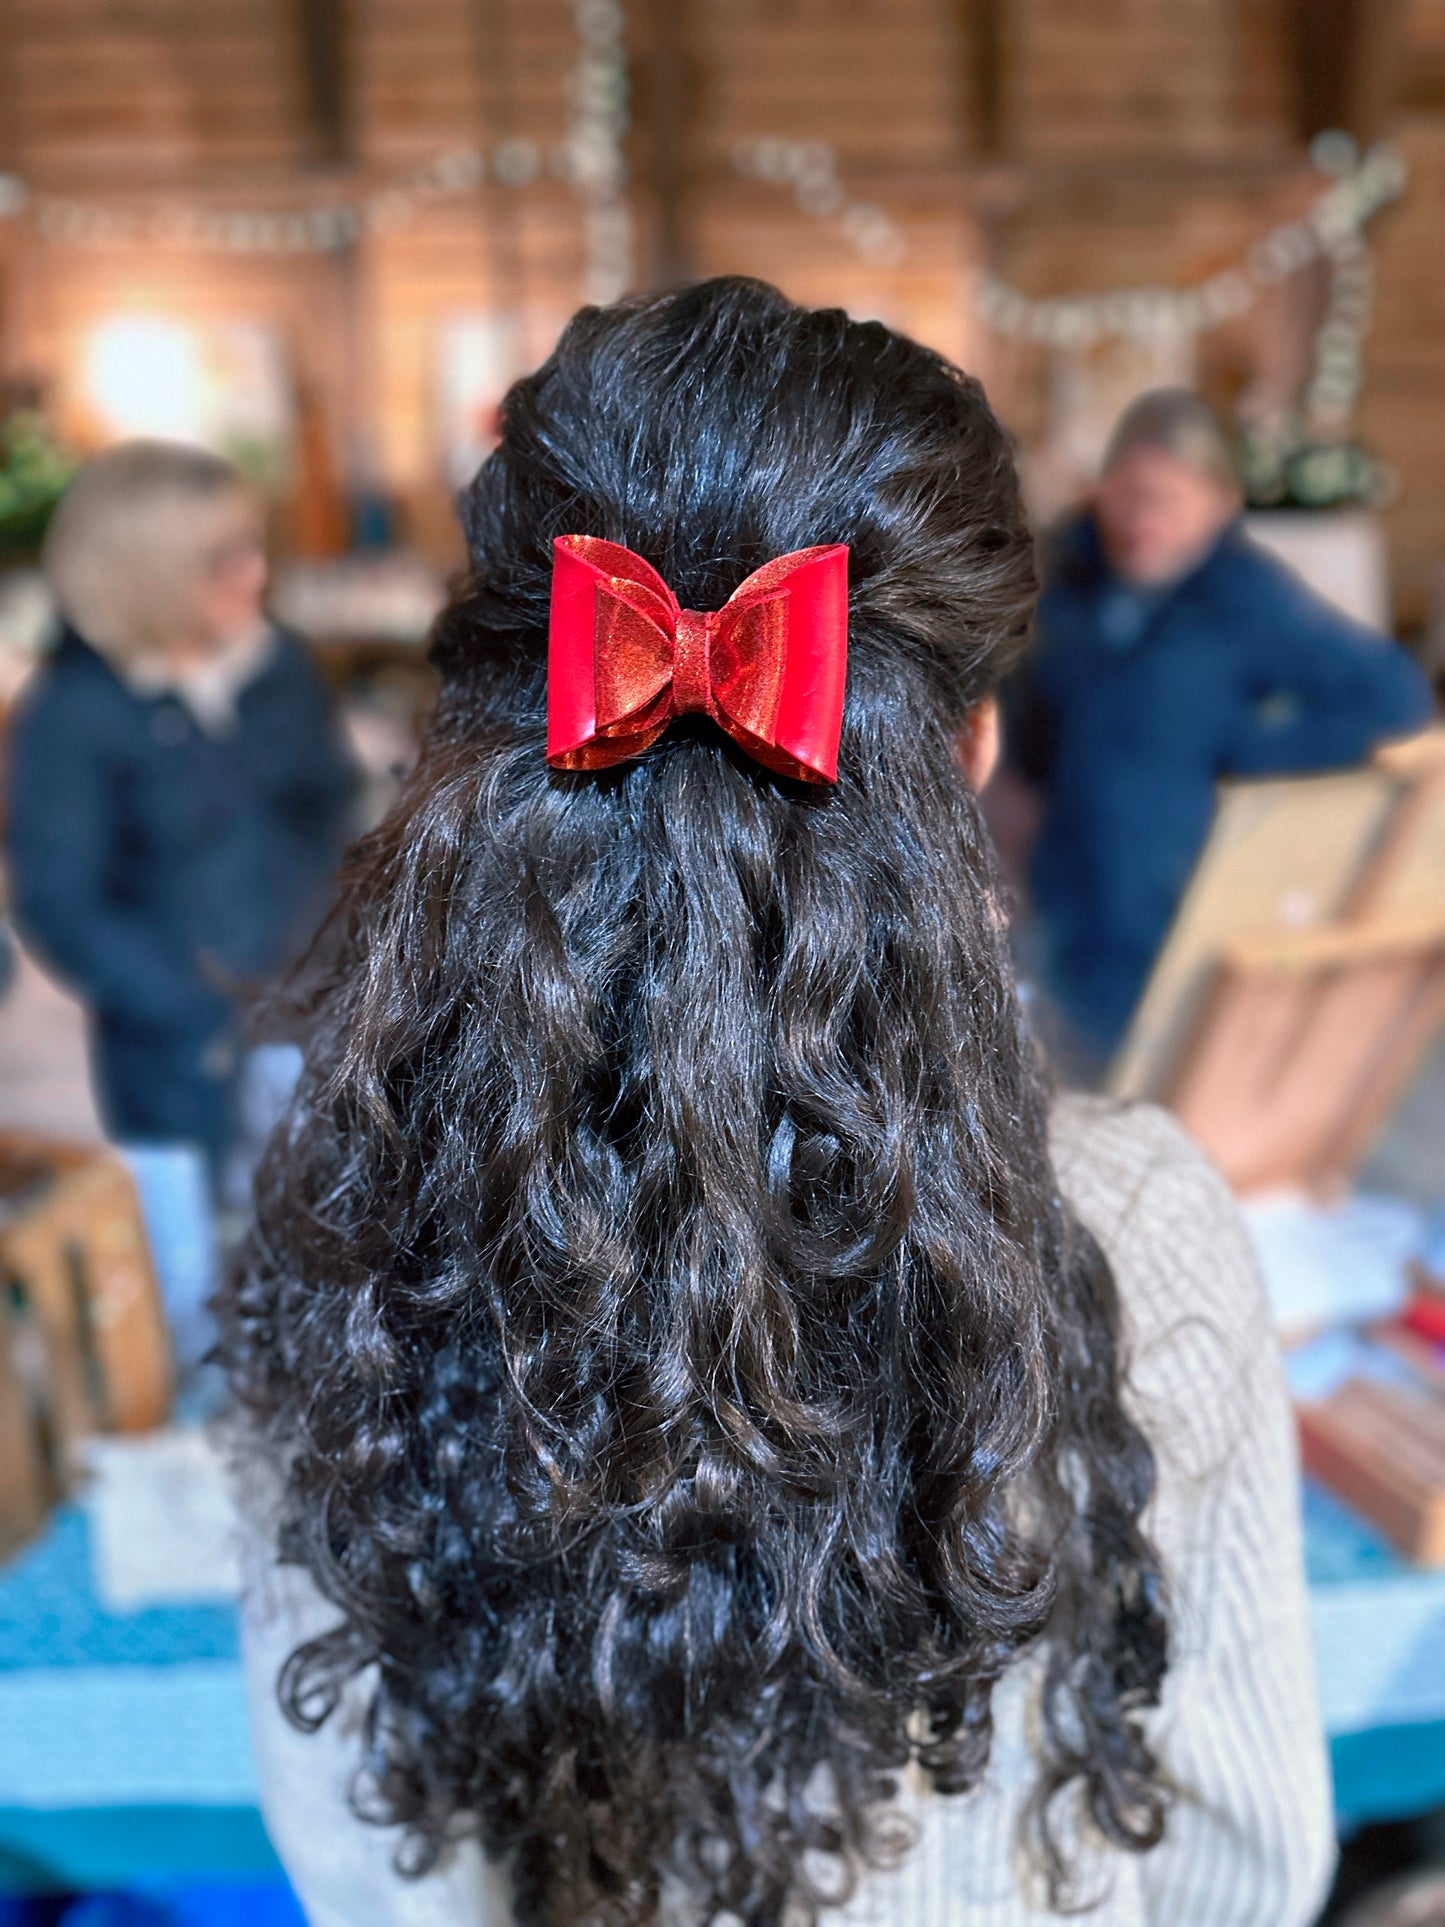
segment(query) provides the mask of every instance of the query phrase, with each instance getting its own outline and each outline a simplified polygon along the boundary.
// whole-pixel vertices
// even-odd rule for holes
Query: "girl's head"
[[[659,568],[685,608],[715,609],[751,568],[793,549],[847,539],[852,550],[851,733],[917,702],[949,733],[990,694],[1024,647],[1034,592],[1031,542],[1022,518],[1011,455],[976,386],[935,356],[877,324],[854,324],[840,311],[803,311],[757,283],[729,278],[649,301],[579,314],[545,368],[517,385],[506,404],[504,441],[473,487],[466,512],[477,569],[473,597],[439,632],[438,664],[456,686],[493,685],[495,662],[543,669],[552,536],[574,532],[625,540]],[[489,618],[477,631],[478,595]]]
[[[1139,1527],[1153,1460],[1119,1403],[1115,1298],[1104,1258],[1060,1202],[1048,1154],[1046,1106],[1007,965],[989,849],[956,740],[1024,645],[1034,572],[1008,447],[974,382],[884,326],[796,308],[764,285],[730,278],[577,316],[547,363],[507,397],[503,437],[466,503],[474,572],[434,639],[442,692],[419,767],[394,815],[355,851],[319,989],[304,1081],[264,1168],[249,1264],[224,1306],[232,1383],[283,1476],[279,1538],[338,1608],[337,1629],[292,1657],[282,1699],[302,1722],[324,1718],[349,1675],[377,1666],[361,1800],[408,1825],[421,1860],[461,1821],[512,1858],[521,1921],[649,1923],[664,1890],[697,1920],[810,1918],[866,1864],[900,1850],[885,1798],[910,1759],[948,1790],[973,1786],[988,1759],[992,1686],[1031,1644],[1047,1648],[1038,1838],[1050,1872],[1047,1814],[1063,1788],[1082,1790],[1097,1825],[1129,1847],[1157,1838],[1163,1802],[1137,1720],[1164,1670],[1154,1562]],[[849,678],[836,787],[774,777],[701,719],[679,721],[642,758],[601,774],[559,775],[545,765],[546,633],[553,537],[602,535],[642,554],[690,609],[716,609],[750,570],[790,549],[850,545]]]
[[[120,660],[162,657],[184,660],[204,655],[256,630],[267,578],[263,508],[250,485],[236,467],[199,447],[156,441],[133,441],[115,445],[89,461],[68,488],[52,520],[45,547],[45,571],[63,614],[90,643]]]

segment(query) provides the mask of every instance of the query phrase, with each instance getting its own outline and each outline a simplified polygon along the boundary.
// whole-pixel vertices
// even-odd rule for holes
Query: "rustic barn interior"
[[[1382,463],[1394,609],[1408,629],[1427,623],[1440,551],[1442,282],[1434,236],[1445,174],[1445,8],[1427,0],[818,0],[633,0],[624,12],[551,0],[223,0],[187,12],[157,0],[11,0],[2,28],[0,363],[10,384],[36,387],[60,433],[83,448],[108,432],[106,384],[140,383],[174,328],[236,334],[285,460],[276,491],[287,543],[313,554],[345,546],[361,497],[394,504],[407,538],[442,559],[457,554],[448,490],[468,461],[487,397],[544,352],[564,316],[586,296],[734,269],[774,279],[799,298],[879,314],[979,371],[1030,461],[1045,509],[1078,486],[1103,413],[1158,374],[1193,378],[1224,405],[1289,406],[1309,384],[1328,303],[1329,265],[1316,257],[1205,329],[1141,320],[1081,344],[1067,314],[1056,342],[1033,339],[1035,316],[979,300],[987,276],[1034,300],[1206,284],[1315,200],[1328,180],[1309,159],[1318,135],[1327,166],[1388,139],[1410,182],[1365,230],[1375,284],[1357,419],[1345,424]],[[1338,328],[1327,349],[1348,362],[1352,336]],[[143,395],[120,410],[144,420]]]
[[[1031,525],[1042,535],[1088,500],[1120,412],[1147,389],[1194,388],[1215,408],[1239,460],[1247,531],[1337,609],[1397,642],[1436,690],[1436,724],[1367,752],[1227,787],[1123,1044],[1089,1075],[1109,1096],[1171,1108],[1237,1192],[1288,1361],[1305,1467],[1304,1554],[1342,1860],[1318,1927],[1429,1927],[1445,1913],[1445,730],[1445,0],[0,0],[0,710],[19,715],[57,633],[40,562],[47,519],[86,458],[137,436],[204,446],[238,466],[264,503],[274,618],[303,637],[337,703],[362,792],[352,830],[374,824],[397,795],[433,694],[426,634],[466,561],[457,499],[496,441],[500,401],[581,304],[734,272],[912,334],[978,376],[1016,448]],[[232,1503],[209,1424],[219,1401],[209,1297],[246,1232],[248,1201],[218,1190],[194,1145],[133,1145],[103,1123],[92,1084],[96,1026],[78,987],[30,945],[13,886],[0,917],[0,1927],[306,1927],[261,1810],[245,1729]],[[1028,852],[1038,813],[1008,770],[984,792],[1029,993]],[[256,1088],[255,1152],[297,1072],[290,1033]],[[1202,1905],[1188,1927],[1281,1927]]]

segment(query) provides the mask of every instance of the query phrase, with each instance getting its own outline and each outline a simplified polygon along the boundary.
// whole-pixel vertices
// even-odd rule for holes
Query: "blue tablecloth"
[[[0,1573],[0,1889],[89,1888],[192,1878],[279,1879],[279,1871],[259,1818],[245,1723],[234,1608],[223,1602],[108,1613],[95,1596],[87,1521],[81,1509],[58,1512],[45,1535]],[[1332,1739],[1338,1809],[1344,1829],[1366,1820],[1411,1814],[1445,1801],[1445,1573],[1421,1574],[1407,1567],[1374,1533],[1321,1492],[1306,1497],[1307,1544],[1324,1710]]]
[[[89,1888],[194,1874],[279,1875],[279,1868],[260,1821],[246,1730],[235,1607],[226,1603],[156,1607],[123,1614],[108,1613],[94,1594],[87,1519],[77,1506],[58,1511],[47,1532],[0,1573],[0,1888]]]
[[[1305,1541],[1322,1709],[1331,1744],[1337,1814],[1342,1834],[1370,1821],[1409,1817],[1445,1803],[1445,1571],[1423,1572],[1408,1565],[1375,1531],[1319,1487],[1305,1486]]]

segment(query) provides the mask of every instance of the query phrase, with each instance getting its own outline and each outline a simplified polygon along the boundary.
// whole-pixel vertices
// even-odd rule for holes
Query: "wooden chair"
[[[16,1379],[16,1347],[30,1362],[24,1400],[35,1435],[48,1437],[54,1483],[64,1485],[73,1466],[76,1443],[95,1431],[146,1431],[166,1418],[172,1390],[172,1366],[165,1319],[137,1195],[126,1168],[113,1154],[20,1134],[0,1133],[0,1287],[5,1295],[11,1376]]]
[[[1212,834],[1109,1079],[1115,1094],[1164,1102],[1181,1116],[1241,1192],[1288,1184],[1325,1195],[1347,1184],[1445,1020],[1445,729],[1385,749],[1370,768],[1345,774],[1226,785]]]

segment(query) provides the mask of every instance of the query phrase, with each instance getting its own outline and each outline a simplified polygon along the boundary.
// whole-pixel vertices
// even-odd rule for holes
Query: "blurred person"
[[[1041,819],[1030,866],[1031,897],[1043,938],[1045,984],[1084,1058],[1104,1061],[1120,1041],[1209,831],[1219,779],[1329,769],[1357,763],[1381,740],[1425,725],[1434,707],[1427,679],[1402,647],[1355,624],[1311,592],[1290,569],[1249,540],[1241,525],[1242,498],[1227,437],[1208,405],[1187,390],[1159,390],[1134,402],[1116,428],[1092,505],[1049,543],[1034,657],[1007,693],[1009,766],[1042,792]]]
[[[64,623],[53,648],[19,702],[8,742],[8,855],[16,921],[24,938],[87,1006],[98,1104],[108,1133],[121,1143],[188,1143],[201,1148],[219,1180],[233,1133],[241,1002],[295,956],[325,911],[355,783],[327,688],[300,641],[272,626],[262,607],[268,572],[262,504],[237,468],[189,445],[140,441],[117,445],[88,462],[63,497],[48,532],[43,563]]]
[[[221,1302],[251,1527],[244,1639],[262,1808],[313,1927],[669,1927],[834,1920],[892,1927],[1025,1927],[1091,1901],[1094,1927],[1303,1927],[1316,1916],[1332,1855],[1327,1773],[1312,1679],[1290,1411],[1261,1286],[1225,1185],[1160,1111],[1047,1096],[1017,1002],[979,797],[994,747],[993,692],[1024,649],[1035,594],[1033,548],[1006,439],[973,380],[905,337],[731,277],[579,314],[506,402],[503,434],[466,504],[474,573],[434,635],[442,692],[404,796],[351,863],[314,998],[299,1095],[263,1161],[252,1240]]]

